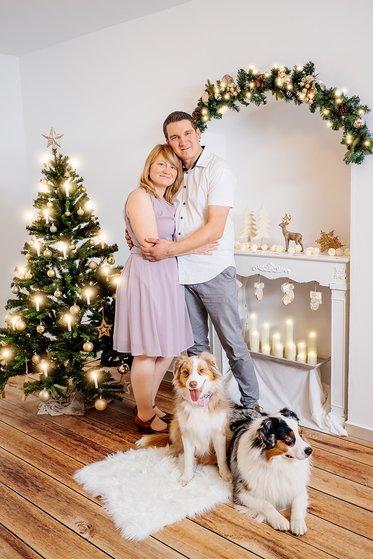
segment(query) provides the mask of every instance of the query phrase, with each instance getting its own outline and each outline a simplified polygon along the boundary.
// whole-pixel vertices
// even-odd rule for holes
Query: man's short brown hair
[[[188,120],[196,131],[198,127],[196,123],[190,114],[182,111],[175,111],[171,113],[170,113],[163,123],[163,130],[166,140],[168,139],[167,128],[167,126],[171,123],[179,122],[180,121],[184,120]]]

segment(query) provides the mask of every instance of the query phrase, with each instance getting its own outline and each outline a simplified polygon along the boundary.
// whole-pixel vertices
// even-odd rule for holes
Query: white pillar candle
[[[294,323],[292,319],[287,319],[285,325],[285,343],[286,345],[291,344],[293,344],[293,331]]]
[[[68,331],[71,332],[72,328],[72,315],[70,314],[65,314],[64,317],[64,319],[67,325]]]
[[[275,354],[275,349],[276,345],[280,344],[281,342],[280,334],[276,332],[272,336],[272,352],[274,356]]]
[[[261,341],[262,347],[265,346],[269,346],[269,331],[270,333],[269,327],[269,323],[263,323],[261,327]]]
[[[250,316],[250,332],[257,331],[257,316],[255,313],[251,313]]]
[[[285,349],[285,357],[290,360],[295,361],[296,355],[296,345],[293,343],[287,343]]]
[[[304,352],[298,352],[296,360],[301,363],[306,363],[306,353]]]
[[[306,346],[305,342],[302,341],[297,344],[297,361],[303,363],[307,362],[306,361]]]
[[[252,331],[250,328],[249,340],[250,348],[251,351],[258,352],[259,350],[259,332],[256,330]]]
[[[317,335],[315,331],[310,331],[308,334],[308,352],[314,352],[316,355],[317,353]]]
[[[274,347],[274,356],[278,357],[283,358],[283,344],[281,343],[277,343]]]
[[[269,344],[264,344],[264,345],[262,344],[261,348],[261,352],[266,355],[270,355],[270,351],[271,349]]]
[[[308,351],[307,362],[309,365],[316,366],[317,362],[317,356],[316,352],[312,351]]]

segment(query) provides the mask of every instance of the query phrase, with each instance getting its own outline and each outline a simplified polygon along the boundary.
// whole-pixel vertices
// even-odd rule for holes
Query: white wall
[[[0,245],[2,260],[0,279],[0,321],[5,315],[5,303],[12,295],[10,286],[15,265],[22,262],[20,250],[23,246],[24,238],[24,225],[21,218],[27,197],[26,188],[26,164],[25,139],[18,58],[13,56],[0,55],[0,73],[1,77],[0,100],[0,168],[1,219],[0,238]]]
[[[351,3],[346,0],[316,0],[310,5],[293,0],[269,1],[263,4],[241,0],[218,4],[213,0],[196,0],[188,4],[92,34],[21,58],[22,85],[28,158],[32,171],[29,178],[30,185],[40,177],[39,154],[43,145],[40,135],[52,126],[65,134],[62,145],[65,153],[81,158],[79,170],[85,179],[89,193],[97,202],[97,212],[103,228],[109,232],[111,241],[119,240],[121,247],[120,261],[128,254],[121,239],[122,231],[121,205],[129,190],[135,187],[146,154],[155,143],[162,140],[161,122],[170,111],[181,108],[192,111],[207,79],[214,80],[252,63],[266,71],[275,62],[291,66],[313,60],[322,80],[328,85],[347,86],[350,93],[360,95],[364,102],[373,108],[373,76],[367,69],[371,67],[370,38],[373,5],[367,0],[358,0],[352,5],[356,19],[351,19]],[[341,162],[340,136],[330,131],[328,140],[317,118],[295,108],[271,108],[248,115],[240,114],[259,133],[250,185],[243,184],[239,194],[242,204],[246,195],[261,206],[261,191],[272,207],[293,212],[295,228],[304,230],[310,242],[321,227],[334,228],[345,240],[349,237],[348,212],[349,169]],[[373,389],[373,376],[368,342],[364,347],[359,346],[360,331],[371,332],[371,309],[369,278],[371,282],[373,263],[365,258],[369,237],[368,225],[373,199],[369,162],[352,174],[352,213],[351,242],[353,246],[351,340],[350,422],[372,429],[371,396]],[[299,129],[292,123],[290,136],[285,130],[286,146],[274,155],[267,147],[277,149],[282,138],[280,123],[290,114],[292,121],[298,122],[295,110],[299,111]],[[262,147],[264,133],[270,131],[274,121],[278,125],[269,143]],[[214,122],[209,129],[211,140],[218,131],[223,122]],[[237,119],[237,134],[244,135],[243,122]],[[278,174],[273,172],[273,161],[282,161]],[[299,187],[303,197],[297,201],[293,191]],[[326,158],[321,153],[319,142],[331,156]],[[288,151],[291,136],[297,149]],[[298,137],[305,141],[304,150],[298,147]],[[307,157],[313,144],[316,148],[311,154],[313,161]],[[254,145],[248,134],[248,147]],[[8,253],[7,268],[12,255]]]

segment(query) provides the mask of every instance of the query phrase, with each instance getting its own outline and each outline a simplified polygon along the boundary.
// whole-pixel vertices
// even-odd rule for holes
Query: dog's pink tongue
[[[192,401],[197,402],[199,400],[201,393],[201,389],[190,389],[190,394]]]

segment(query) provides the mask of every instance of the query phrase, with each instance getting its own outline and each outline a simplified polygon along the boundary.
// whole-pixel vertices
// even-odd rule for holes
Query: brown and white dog
[[[232,422],[231,427],[234,432],[228,455],[233,481],[233,498],[239,509],[252,517],[259,522],[265,521],[277,530],[288,530],[297,535],[303,535],[307,530],[305,520],[308,500],[307,489],[310,467],[309,457],[313,450],[302,438],[297,415],[285,407],[278,414],[270,415],[262,413],[261,417],[253,419],[248,418],[238,412]],[[279,511],[290,507],[290,523]]]
[[[186,357],[180,356],[174,361],[173,376],[173,385],[176,393],[175,402],[174,417],[171,422],[169,434],[145,435],[136,443],[136,447],[165,446],[170,443],[172,453],[177,455],[184,452],[184,463],[183,472],[180,479],[181,484],[185,485],[193,478],[197,459],[198,463],[217,463],[220,476],[227,481],[231,480],[231,474],[226,461],[227,435],[230,431],[229,422],[231,407],[231,401],[227,395],[223,378],[217,367],[216,361],[210,353],[204,352],[198,356]]]

